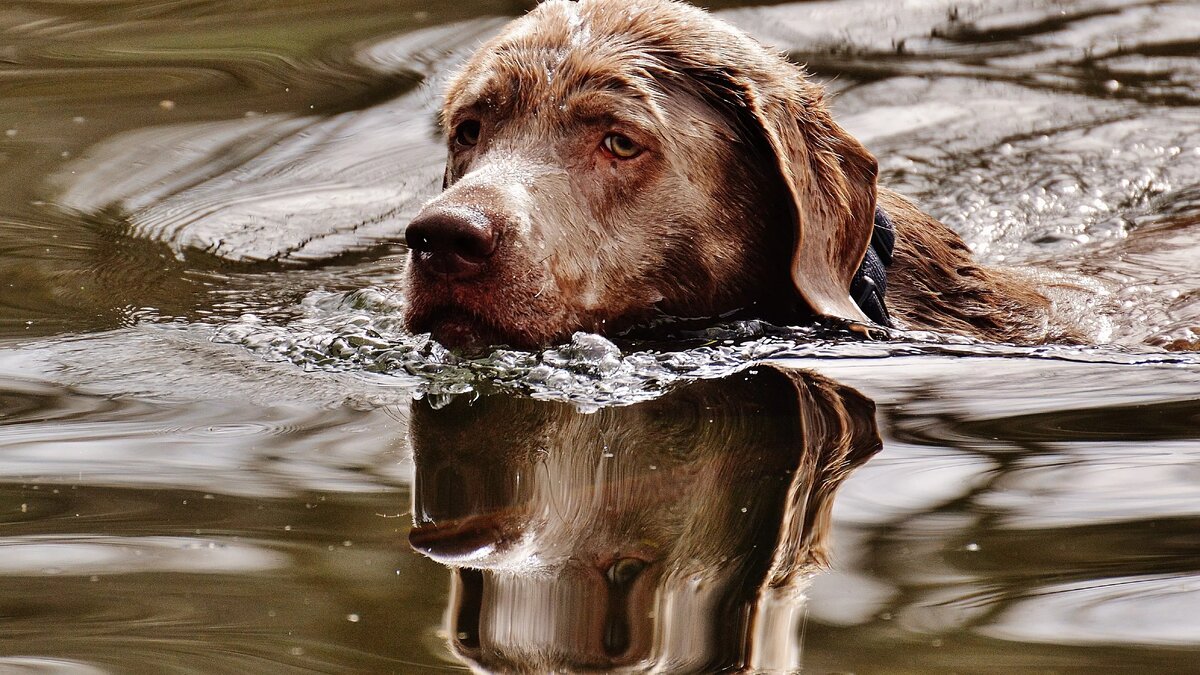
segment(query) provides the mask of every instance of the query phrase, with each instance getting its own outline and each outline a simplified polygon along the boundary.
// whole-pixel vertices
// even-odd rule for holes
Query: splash
[[[1200,355],[1113,347],[1050,346],[1024,347],[979,342],[961,337],[914,331],[889,331],[870,341],[841,326],[780,327],[754,320],[728,322],[697,328],[684,324],[665,326],[657,341],[575,333],[568,343],[539,351],[497,349],[483,357],[461,357],[424,334],[408,333],[402,322],[403,297],[393,290],[366,288],[347,293],[314,291],[304,298],[291,318],[270,319],[248,313],[230,324],[214,327],[214,341],[239,345],[270,361],[289,362],[306,370],[354,374],[384,386],[407,388],[438,407],[457,395],[504,392],[573,403],[584,411],[629,404],[658,397],[673,386],[695,380],[724,377],[767,360],[868,359],[922,354],[1049,359],[1092,363],[1200,365]]]

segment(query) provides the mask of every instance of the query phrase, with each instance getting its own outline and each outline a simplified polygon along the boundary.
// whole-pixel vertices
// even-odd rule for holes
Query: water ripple
[[[307,370],[352,373],[412,389],[417,396],[441,397],[472,392],[498,390],[522,393],[540,399],[568,401],[585,408],[627,404],[656,397],[675,383],[725,376],[767,359],[856,359],[919,355],[1019,357],[1100,364],[1200,366],[1200,354],[1117,347],[1051,346],[1024,347],[982,343],[963,338],[922,332],[889,331],[881,340],[865,341],[855,333],[836,326],[778,327],[759,321],[739,321],[701,329],[687,328],[670,331],[667,343],[620,339],[615,342],[597,335],[577,332],[568,344],[536,352],[499,349],[481,358],[466,358],[449,351],[427,336],[406,332],[401,317],[403,298],[393,290],[369,288],[343,294],[318,291],[309,294],[300,305],[300,318],[277,322],[250,314],[232,323],[213,328],[215,341],[241,345],[267,360],[289,362]]]
[[[149,571],[178,573],[239,574],[264,571],[284,567],[286,556],[240,542],[178,537],[110,537],[80,535],[72,537],[52,536],[0,537],[0,576],[42,576],[143,573]]]
[[[997,623],[984,629],[986,634],[1006,639],[1033,642],[1051,641],[1060,644],[1110,644],[1114,643],[1195,645],[1200,642],[1200,615],[1194,610],[1200,601],[1200,575],[1194,573],[1110,578],[1044,586],[1032,592],[1029,597],[1004,612]]]

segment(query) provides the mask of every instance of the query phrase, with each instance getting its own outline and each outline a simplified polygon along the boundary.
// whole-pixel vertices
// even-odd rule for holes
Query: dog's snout
[[[409,224],[405,234],[407,245],[414,253],[417,262],[435,273],[455,278],[464,278],[480,273],[495,250],[499,234],[495,222],[488,215],[472,209],[435,209],[421,214]]]

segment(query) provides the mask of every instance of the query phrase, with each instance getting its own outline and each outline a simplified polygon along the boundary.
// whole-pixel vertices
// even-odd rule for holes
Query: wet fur
[[[776,321],[793,322],[823,315],[866,321],[849,296],[849,285],[869,244],[876,202],[882,204],[897,224],[897,248],[888,283],[888,305],[899,327],[951,332],[994,341],[1028,343],[1079,338],[1069,327],[1057,326],[1053,304],[1022,273],[977,265],[958,235],[892,192],[876,188],[876,158],[832,120],[822,87],[808,80],[803,70],[707,12],[673,0],[547,0],[481,48],[448,87],[442,118],[451,150],[443,192],[425,210],[471,208],[486,212],[501,234],[486,275],[454,284],[409,266],[409,325],[453,346],[479,347],[500,342],[527,348],[563,339],[576,330],[612,333],[660,313],[707,317],[739,309]],[[621,163],[592,154],[604,129],[639,129],[635,140],[646,146],[645,161]],[[481,119],[484,131],[477,147],[455,148],[454,129],[462,119]]]
[[[458,398],[440,410],[418,404],[413,409],[414,527],[409,536],[415,548],[455,569],[446,634],[455,653],[485,672],[729,672],[729,664],[744,664],[755,672],[792,672],[793,664],[771,663],[765,655],[789,653],[796,634],[791,620],[814,573],[828,564],[834,496],[847,477],[881,448],[873,403],[854,390],[813,373],[765,367],[751,374],[693,383],[650,402],[583,415],[569,405],[515,397]],[[640,560],[642,570],[621,587],[605,581],[618,560]],[[606,649],[604,636],[613,617],[622,617],[627,627],[625,649]]]

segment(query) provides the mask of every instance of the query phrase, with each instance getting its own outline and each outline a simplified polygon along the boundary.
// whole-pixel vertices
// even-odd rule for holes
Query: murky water
[[[838,93],[838,116],[879,155],[885,180],[958,229],[984,259],[1084,274],[1108,287],[1114,344],[1023,349],[913,333],[868,343],[829,328],[782,328],[753,322],[676,328],[655,343],[582,335],[554,349],[461,359],[399,325],[402,226],[439,181],[443,151],[432,133],[437,84],[449,67],[528,2],[292,1],[62,2],[27,0],[0,9],[0,672],[430,672],[463,669],[876,672],[1200,672],[1200,356],[1200,108],[1200,7],[1186,0],[713,2],[726,17],[805,62]]]

